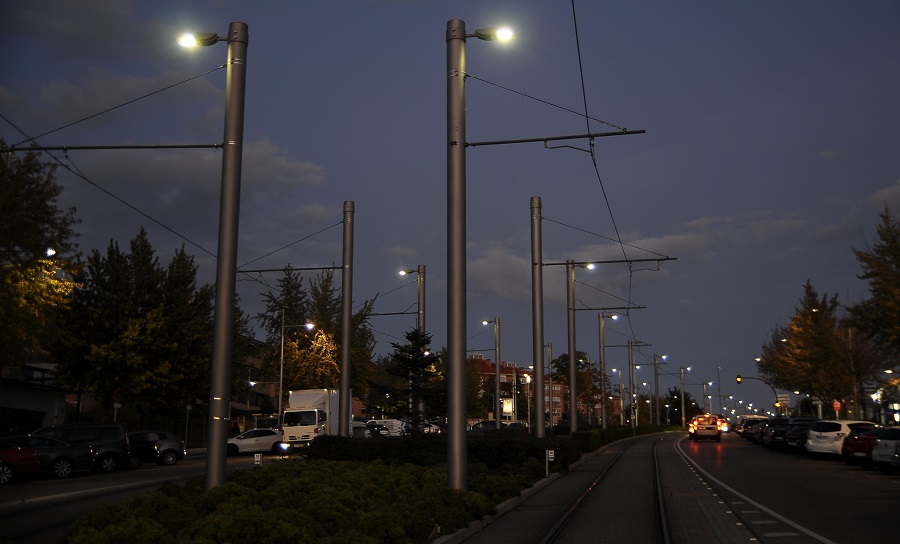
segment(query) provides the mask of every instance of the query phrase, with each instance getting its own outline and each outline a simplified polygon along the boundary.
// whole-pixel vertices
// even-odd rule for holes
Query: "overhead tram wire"
[[[136,212],[192,246],[216,259],[216,255],[194,241],[141,210],[92,180],[80,170],[68,154],[65,155],[68,164],[52,153],[48,151],[42,151],[52,158],[55,162],[78,178],[104,193],[115,200]],[[28,139],[24,141],[31,141],[36,144],[36,138],[32,138],[25,132],[7,118],[0,113],[0,117]]]
[[[215,254],[194,241],[143,211],[90,179],[74,162],[66,150],[71,149],[90,149],[113,148],[117,149],[152,148],[156,146],[69,146],[63,148],[65,158],[69,164],[60,159],[39,143],[38,139],[137,102],[200,78],[227,67],[225,63],[207,71],[178,82],[166,86],[146,94],[35,136],[31,136],[0,112],[0,117],[13,128],[26,138],[22,141],[9,147],[9,152],[26,143],[31,142],[34,147],[29,147],[26,151],[40,151],[47,154],[50,158],[64,169],[169,232],[185,242],[212,257],[217,258]],[[341,221],[246,263],[242,266],[247,265],[297,244],[341,224]],[[201,145],[158,146],[162,148],[172,147],[185,148],[206,148],[213,147],[220,148],[221,144]],[[248,278],[270,288],[264,281],[251,277]],[[239,266],[237,272],[241,271]]]
[[[112,107],[81,119],[43,133],[33,137],[28,137],[28,135],[16,127],[26,138],[26,139],[10,147],[14,148],[28,142],[32,142],[37,144],[36,140],[64,129],[94,118],[139,101],[202,77],[219,70],[227,67],[226,63],[215,68],[182,81],[175,83]],[[11,122],[10,124],[15,127]]]
[[[610,241],[618,243],[631,248],[649,253],[661,257],[667,258],[670,256],[631,244],[625,243],[620,240],[618,240],[578,227],[577,227],[558,221],[543,216],[541,219],[549,222],[575,230],[600,238]]]

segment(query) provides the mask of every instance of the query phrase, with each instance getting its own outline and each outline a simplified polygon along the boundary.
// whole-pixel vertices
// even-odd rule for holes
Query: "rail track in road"
[[[760,505],[706,473],[681,446],[687,442],[683,436],[658,435],[631,439],[613,445],[605,463],[599,463],[594,478],[569,506],[540,540],[532,540],[544,544],[564,544],[580,542],[620,542],[676,544],[704,541],[727,543],[834,544],[827,539]],[[702,451],[706,447],[720,452],[721,444],[691,443],[687,447]]]
[[[612,531],[628,533],[627,542],[658,542],[662,544],[673,543],[668,516],[667,498],[662,488],[658,455],[658,449],[661,443],[658,439],[638,439],[625,442],[591,483],[543,538],[540,544],[557,544],[569,542],[584,542],[587,534],[601,533],[612,541],[616,537],[608,533]],[[612,499],[630,509],[638,509],[645,514],[650,510],[655,514],[650,518],[643,514],[640,521],[641,527],[623,527],[621,522],[615,528],[603,522],[604,515],[598,514],[597,507],[607,511],[609,503],[603,498],[615,494]],[[626,479],[634,483],[650,481],[651,485],[630,485],[626,491],[616,484]],[[622,522],[628,518],[619,518]]]

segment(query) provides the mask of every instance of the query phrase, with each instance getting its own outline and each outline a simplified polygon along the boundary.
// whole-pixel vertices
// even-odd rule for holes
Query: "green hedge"
[[[155,491],[118,504],[103,507],[77,521],[62,541],[69,544],[168,543],[211,544],[221,542],[248,544],[278,542],[336,544],[350,542],[361,544],[391,543],[408,544],[428,542],[438,535],[451,533],[495,511],[495,505],[515,496],[545,476],[545,450],[555,451],[555,460],[550,466],[551,471],[563,471],[597,443],[615,439],[627,431],[608,431],[601,434],[597,431],[541,439],[510,433],[474,433],[467,436],[467,492],[452,491],[447,484],[447,442],[445,436],[418,436],[364,440],[333,436],[318,437],[303,456],[297,456],[250,469],[229,472],[225,483],[205,493],[202,479],[192,480],[183,485],[167,484]]]

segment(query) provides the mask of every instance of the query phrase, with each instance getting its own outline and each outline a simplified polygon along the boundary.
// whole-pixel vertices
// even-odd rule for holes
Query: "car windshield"
[[[316,425],[316,410],[307,410],[309,411],[289,412],[284,413],[284,426],[303,426]]]

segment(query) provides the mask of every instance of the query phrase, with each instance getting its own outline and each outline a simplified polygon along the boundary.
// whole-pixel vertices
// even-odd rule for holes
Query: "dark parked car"
[[[787,433],[792,426],[802,423],[810,423],[819,420],[813,417],[793,417],[787,418],[780,416],[771,420],[767,425],[766,435],[764,437],[763,444],[775,448],[785,449],[787,445]]]
[[[69,476],[76,470],[90,470],[93,466],[92,452],[90,446],[80,445],[72,445],[51,436],[33,435],[20,435],[0,438],[0,447],[22,447],[34,449],[36,453],[42,471],[46,472],[58,478],[64,478]]]
[[[157,463],[161,465],[173,465],[186,456],[185,442],[174,434],[162,431],[138,431],[129,434],[129,441],[131,449],[131,465],[134,469],[142,463]]]
[[[471,426],[471,431],[496,431],[498,428],[498,422],[495,420],[485,420],[477,423]],[[499,422],[500,429],[506,428],[507,426],[504,422]]]
[[[783,445],[784,437],[790,418],[786,416],[776,416],[766,421],[759,429],[759,443],[765,446],[776,447]]]
[[[73,423],[56,425],[41,428],[30,434],[35,435],[46,435],[54,437],[73,445],[83,445],[91,447],[93,458],[93,469],[102,472],[112,472],[120,468],[126,468],[130,466],[130,449],[126,425],[122,423]]]
[[[30,448],[14,447],[8,448],[0,448],[0,485],[7,484],[39,470],[40,464],[37,458],[35,450]]]
[[[736,427],[736,432],[745,438],[750,438],[750,432],[753,426],[757,425],[758,423],[766,421],[767,418],[760,416],[744,416]]]
[[[885,429],[880,426],[870,430],[861,432],[857,431],[851,431],[849,435],[845,437],[842,447],[841,454],[846,463],[852,465],[858,464],[864,468],[870,468],[873,466],[872,457],[872,451],[878,439],[883,433]]]
[[[811,419],[809,420],[796,422],[789,427],[785,435],[785,442],[787,447],[791,449],[805,451],[810,427],[818,419]]]
[[[761,435],[761,431],[765,426],[768,419],[760,420],[755,422],[751,422],[745,429],[743,436],[748,439],[752,442],[756,444],[760,444]]]

